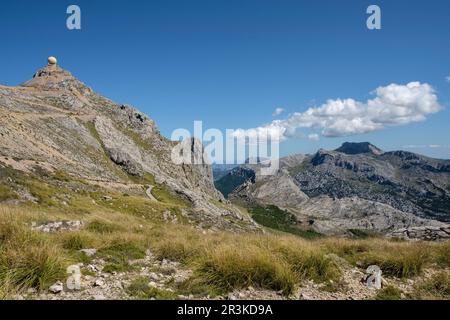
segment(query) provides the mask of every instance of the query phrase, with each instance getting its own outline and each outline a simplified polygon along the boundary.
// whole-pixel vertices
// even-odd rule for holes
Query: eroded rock
[[[73,221],[69,221],[65,220],[67,221],[60,221],[48,222],[39,224],[35,222],[33,222],[31,226],[33,230],[41,232],[50,233],[58,232],[63,231],[71,231],[78,230],[82,228],[84,224],[83,222],[78,220]]]

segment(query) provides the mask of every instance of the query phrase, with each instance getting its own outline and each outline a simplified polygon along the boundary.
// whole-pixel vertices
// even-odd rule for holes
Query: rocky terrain
[[[181,151],[179,159],[203,159],[203,146],[195,138],[176,143],[163,137],[153,120],[133,107],[115,103],[99,95],[56,64],[56,59],[49,59],[49,65],[38,71],[30,81],[16,87],[0,86],[0,299],[90,300],[147,299],[419,299],[428,298],[449,299],[449,242],[440,241],[448,238],[449,163],[403,152],[384,153],[370,144],[345,144],[336,151],[321,150],[314,155],[295,155],[280,159],[280,170],[273,176],[261,176],[259,170],[267,161],[249,162],[241,166],[215,167],[221,178],[214,181],[211,166],[172,162],[172,150]],[[366,239],[346,239],[342,234]],[[397,241],[399,239],[432,241]],[[386,239],[372,235],[382,233]]]
[[[276,175],[266,177],[258,174],[261,166],[245,164],[232,170],[215,183],[216,187],[232,200],[248,206],[263,205],[275,205],[292,213],[297,217],[299,225],[326,234],[348,234],[352,230],[366,230],[384,234],[398,233],[397,229],[424,227],[436,228],[440,231],[432,237],[426,237],[420,232],[411,232],[409,238],[448,239],[448,223],[450,219],[450,161],[433,159],[404,151],[384,152],[369,143],[346,143],[334,151],[320,150],[312,155],[300,155],[283,158],[280,162],[280,168]]]
[[[287,296],[279,291],[250,287],[235,290],[223,295],[198,295],[178,292],[177,286],[188,280],[192,275],[192,271],[175,261],[163,260],[158,260],[151,252],[147,252],[145,258],[129,261],[135,270],[128,272],[108,272],[105,261],[96,257],[93,252],[93,260],[87,264],[81,263],[71,266],[80,270],[80,289],[74,289],[68,288],[67,284],[59,281],[50,287],[49,291],[41,292],[31,289],[24,293],[16,295],[14,298],[18,300],[30,299],[41,300],[114,300],[147,299],[218,300],[361,300],[374,299],[380,291],[367,285],[367,274],[359,269],[350,265],[345,260],[333,257],[338,260],[342,270],[342,277],[338,282],[318,283],[310,280],[306,281],[291,294]],[[432,270],[427,270],[426,275],[405,281],[397,277],[382,278],[382,287],[394,286],[399,289],[400,299],[415,293],[417,285],[429,279],[436,273]]]
[[[145,197],[153,195],[142,194],[141,187],[148,190],[155,186],[166,190],[172,195],[187,203],[184,212],[199,225],[208,227],[213,225],[217,228],[228,229],[243,229],[254,228],[253,223],[236,209],[228,205],[221,194],[214,187],[211,167],[207,165],[175,164],[171,161],[171,152],[177,143],[168,140],[160,134],[154,121],[131,106],[115,103],[99,95],[56,64],[50,64],[36,72],[32,79],[16,87],[0,86],[0,166],[2,189],[0,200],[6,203],[14,203],[39,202],[28,187],[17,179],[13,181],[6,171],[13,170],[24,177],[32,173],[37,176],[44,172],[51,176],[61,172],[68,176],[66,180],[83,181],[88,190],[90,185],[109,190],[132,193]],[[187,140],[183,142],[185,150],[192,151],[191,158],[203,157],[203,147],[197,140]],[[71,183],[66,183],[69,189],[73,190]],[[83,187],[78,184],[76,188]]]

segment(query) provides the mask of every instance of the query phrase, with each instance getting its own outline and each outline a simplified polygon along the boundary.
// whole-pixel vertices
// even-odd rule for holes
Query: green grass
[[[148,300],[152,299],[159,300],[173,300],[177,298],[177,295],[174,293],[166,290],[162,290],[154,287],[151,287],[147,284],[149,283],[149,279],[145,277],[141,277],[134,280],[127,288],[127,292],[133,297],[137,299]]]
[[[155,203],[135,195],[127,196],[102,190],[94,192],[88,190],[75,192],[68,189],[69,206],[25,205],[21,207],[0,206],[0,297],[6,297],[31,286],[44,290],[57,280],[65,282],[65,268],[71,264],[90,261],[78,251],[82,248],[98,248],[96,257],[106,261],[105,272],[127,272],[140,266],[129,261],[144,258],[147,248],[159,259],[167,259],[179,262],[193,271],[193,276],[177,287],[177,292],[186,295],[191,293],[199,296],[225,294],[230,291],[248,286],[279,291],[289,296],[304,280],[311,280],[336,290],[330,283],[339,285],[341,278],[341,264],[331,257],[331,253],[362,270],[371,264],[378,264],[387,278],[392,277],[411,278],[422,274],[425,268],[449,268],[450,243],[442,243],[394,241],[378,238],[354,239],[326,238],[304,239],[298,236],[268,229],[265,234],[252,233],[240,234],[220,231],[206,234],[190,225],[164,223],[160,217],[163,210],[180,207],[160,202]],[[55,234],[48,234],[32,231],[30,227],[31,222],[81,220],[86,224],[82,230]],[[441,275],[417,288],[417,297],[448,299],[448,277]],[[40,181],[52,191],[44,190],[57,199],[64,190],[65,181]],[[161,298],[166,292],[154,292],[145,287],[133,291],[133,297]],[[276,210],[275,222],[269,217],[269,222],[276,223],[277,227],[291,221],[281,210]],[[112,196],[112,201],[101,200],[103,195]]]
[[[299,165],[288,169],[288,170],[291,176],[294,176],[301,172],[305,171],[313,167],[313,166],[309,160],[307,159],[306,159]]]
[[[321,250],[312,250],[307,247],[301,250],[285,245],[278,247],[278,250],[291,267],[291,269],[297,275],[298,279],[311,279],[317,282],[325,282],[332,280],[337,282],[340,278],[341,274],[339,267],[332,258],[327,255]]]
[[[369,252],[361,256],[360,264],[364,269],[371,265],[378,265],[383,270],[383,274],[403,278],[409,278],[421,274],[422,270],[428,259],[428,253],[419,249],[415,250],[413,249],[407,252],[388,252],[384,253],[380,252]]]
[[[348,232],[351,234],[352,238],[359,239],[366,239],[368,238],[375,237],[378,235],[375,233],[367,230],[355,229],[348,229]]]
[[[73,178],[65,172],[60,170],[56,170],[58,171],[55,171],[53,177],[57,180],[65,182],[69,182],[74,179]]]
[[[124,128],[120,128],[122,132],[123,133],[127,136],[138,146],[143,149],[147,151],[154,151],[154,148],[150,141],[146,140],[143,139],[140,134],[134,131]]]
[[[130,263],[130,260],[143,259],[145,256],[145,248],[141,244],[137,243],[130,242],[117,240],[115,240],[107,246],[99,250],[98,253],[99,256],[104,258],[108,263],[105,267],[103,271],[111,273],[114,272],[123,272],[131,270],[134,268]]]
[[[145,257],[145,249],[139,244],[128,242],[121,242],[117,240],[110,244],[106,247],[99,250],[98,255],[106,260],[107,264],[102,271],[110,273],[117,272],[126,272],[135,269],[135,266],[130,264],[130,260],[141,259]]]
[[[420,283],[416,286],[416,290],[412,298],[417,299],[437,299],[450,300],[450,271],[441,271],[432,276],[431,278]]]
[[[95,220],[91,222],[86,226],[86,230],[89,231],[101,234],[114,233],[112,232],[117,231],[121,228],[120,227],[112,223],[106,221]]]
[[[229,174],[226,175],[220,179],[214,182],[214,184],[217,190],[218,190],[222,193],[225,198],[228,198],[229,194],[246,181],[247,181],[247,178],[242,177],[238,176],[228,175]]]
[[[194,257],[199,253],[188,243],[175,239],[173,240],[166,240],[159,243],[155,251],[156,257],[160,260],[166,259],[174,261],[185,262]]]
[[[65,249],[70,250],[77,251],[91,247],[94,241],[92,237],[88,234],[83,232],[71,232],[69,233],[64,233],[60,235],[61,239],[60,240],[62,243],[62,247]]]
[[[8,200],[11,200],[18,199],[18,197],[17,193],[12,190],[9,186],[4,184],[0,184],[0,202]]]
[[[401,278],[410,278],[421,274],[424,267],[430,263],[430,261],[437,262],[440,258],[439,252],[449,245],[447,244],[442,245],[431,243],[423,243],[387,241],[380,238],[371,238],[360,240],[341,240],[340,239],[325,239],[324,243],[327,251],[339,255],[354,265],[364,269],[371,265],[377,265],[383,270],[383,275]]]
[[[67,259],[60,254],[58,246],[47,238],[37,236],[13,214],[7,211],[1,212],[0,227],[0,294],[4,294],[11,290],[15,291],[31,287],[39,289],[45,289],[57,279],[61,277],[65,274],[65,267],[67,263]]]
[[[109,263],[105,265],[102,271],[106,273],[122,273],[127,272],[133,270],[133,267],[127,263]]]
[[[237,288],[244,288],[250,286],[260,287],[277,291],[281,291],[286,294],[291,294],[295,287],[297,278],[294,273],[285,261],[278,259],[273,259],[273,255],[255,246],[242,244],[241,248],[238,251],[234,246],[226,245],[220,246],[200,259],[200,263],[197,274],[201,276],[208,285],[227,291]]]
[[[282,210],[275,206],[271,205],[265,207],[258,207],[250,208],[249,211],[253,219],[258,223],[264,226],[272,229],[281,231],[289,233],[308,239],[313,239],[318,238],[322,235],[312,230],[303,230],[296,226],[297,221],[294,215],[290,214],[288,211]]]
[[[388,286],[379,291],[375,297],[376,300],[401,300],[402,298],[402,291],[399,289],[393,286]]]
[[[38,180],[32,177],[28,178],[23,178],[18,182],[28,189],[33,196],[38,199],[39,205],[49,207],[57,207],[61,205],[58,199],[58,195],[64,194],[65,188],[59,188],[46,182]],[[71,192],[67,190],[69,194]]]

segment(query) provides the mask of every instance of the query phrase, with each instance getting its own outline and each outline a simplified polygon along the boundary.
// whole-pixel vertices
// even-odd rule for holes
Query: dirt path
[[[152,193],[152,189],[155,187],[150,185],[148,189],[147,188],[146,193],[148,197],[151,201],[158,202],[158,200],[154,197]]]

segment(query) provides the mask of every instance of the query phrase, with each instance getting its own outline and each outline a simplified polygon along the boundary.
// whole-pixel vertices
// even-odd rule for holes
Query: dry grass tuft
[[[128,260],[143,258],[147,249],[151,249],[158,259],[167,259],[179,262],[194,270],[194,276],[179,287],[183,293],[218,294],[250,286],[280,291],[289,296],[303,280],[327,283],[331,280],[339,283],[341,276],[340,261],[364,268],[371,264],[379,265],[385,275],[407,278],[419,275],[424,268],[434,268],[449,267],[450,243],[401,242],[375,238],[356,240],[329,238],[307,240],[296,236],[277,233],[257,234],[237,234],[226,232],[205,233],[191,226],[182,224],[165,224],[157,219],[149,219],[146,211],[141,214],[108,210],[100,206],[83,215],[66,213],[52,208],[12,208],[4,206],[0,208],[0,299],[30,287],[45,289],[55,281],[65,279],[65,269],[70,263],[85,262],[79,250],[83,248],[97,248],[98,256],[106,260],[110,271],[127,271],[132,267]],[[32,221],[53,221],[74,218],[83,220],[86,226],[83,230],[48,234],[32,231],[30,225]],[[448,279],[442,275],[418,289],[421,296],[448,297]],[[130,289],[134,296],[141,298],[166,297],[164,292],[157,292],[136,281]]]

